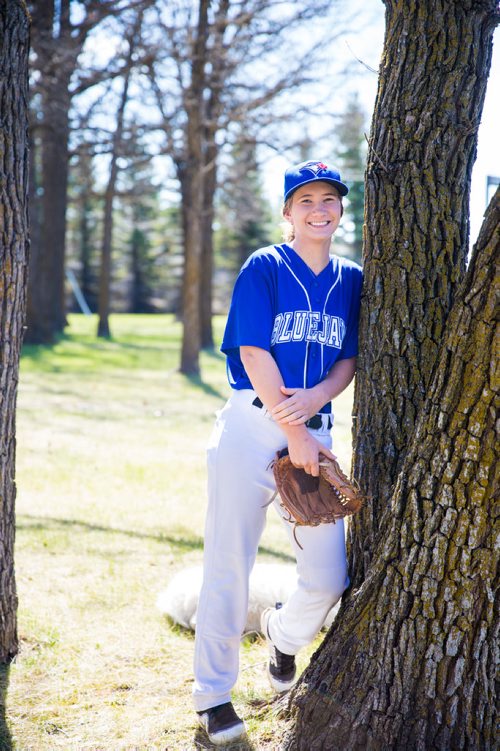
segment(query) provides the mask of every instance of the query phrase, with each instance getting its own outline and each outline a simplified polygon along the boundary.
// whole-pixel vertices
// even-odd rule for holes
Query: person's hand
[[[319,467],[320,455],[328,456],[332,458],[336,459],[335,455],[308,432],[288,435],[288,450],[291,462],[296,467],[304,469],[305,472],[314,476],[319,476]]]
[[[289,397],[275,406],[271,411],[271,415],[275,421],[282,424],[297,425],[304,423],[318,412],[323,405],[320,399],[314,389],[292,388],[281,386],[281,392]]]

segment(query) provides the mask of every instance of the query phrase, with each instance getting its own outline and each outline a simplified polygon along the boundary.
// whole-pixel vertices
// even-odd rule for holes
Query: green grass
[[[178,373],[181,327],[171,316],[112,316],[113,340],[95,340],[96,319],[74,315],[66,335],[54,347],[24,347],[22,359],[17,422],[17,517],[16,566],[19,595],[20,654],[2,681],[7,684],[6,715],[14,748],[24,751],[121,751],[166,749],[176,751],[210,747],[196,731],[190,698],[193,636],[169,624],[154,606],[157,596],[178,569],[201,562],[205,499],[205,449],[215,413],[229,395],[222,355],[206,351],[201,358],[202,378],[187,378]],[[242,645],[242,673],[234,697],[249,724],[252,740],[245,748],[278,749],[276,707],[264,678],[264,646],[260,640]],[[277,519],[271,514],[262,542],[261,559],[278,561],[289,554],[288,543]],[[352,395],[350,390],[337,405],[337,454],[347,466],[350,456],[350,408]],[[216,318],[216,332],[219,339],[224,321]],[[11,747],[0,735],[0,748]],[[300,658],[305,665],[311,649]]]

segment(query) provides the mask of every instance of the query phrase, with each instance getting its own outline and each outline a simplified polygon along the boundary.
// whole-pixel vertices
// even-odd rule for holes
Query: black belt
[[[308,427],[314,430],[318,430],[323,428],[323,423],[322,414],[317,414],[305,422],[306,427]],[[329,414],[324,414],[328,418],[327,422],[326,429],[330,431],[333,426],[333,417]],[[257,397],[253,400],[252,405],[259,408],[263,408],[263,404],[259,397]]]

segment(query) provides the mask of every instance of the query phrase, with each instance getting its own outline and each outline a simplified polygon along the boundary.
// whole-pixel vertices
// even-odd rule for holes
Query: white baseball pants
[[[247,615],[249,578],[256,557],[259,540],[264,528],[268,503],[276,489],[270,464],[278,450],[286,446],[286,436],[266,410],[252,405],[256,393],[251,390],[234,391],[218,416],[208,447],[208,502],[204,546],[204,577],[197,613],[194,667],[195,682],[193,692],[195,710],[201,711],[231,700],[230,692],[237,679],[239,664],[239,646]],[[270,635],[274,644],[285,654],[293,655],[314,639],[331,607],[337,602],[348,585],[344,529],[343,521],[312,527],[299,527],[297,534],[303,549],[298,546],[293,537],[293,526],[284,520],[297,561],[298,585],[283,608],[274,612],[269,622]],[[329,430],[311,431],[326,446],[332,446]],[[277,500],[274,507],[281,513]]]

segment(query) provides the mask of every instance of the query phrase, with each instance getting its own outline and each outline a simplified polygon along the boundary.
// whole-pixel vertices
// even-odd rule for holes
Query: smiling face
[[[324,241],[330,239],[339,224],[342,213],[342,204],[339,194],[334,186],[326,182],[318,181],[299,187],[285,206],[283,213],[284,217],[293,226],[295,239],[299,242],[310,241]]]

